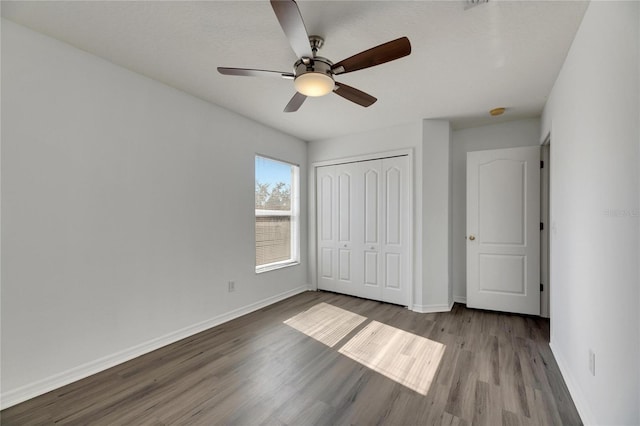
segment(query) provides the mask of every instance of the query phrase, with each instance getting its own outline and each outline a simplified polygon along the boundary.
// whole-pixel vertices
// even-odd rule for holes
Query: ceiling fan
[[[294,0],[269,0],[279,22],[298,59],[293,65],[294,73],[287,72],[253,69],[218,67],[220,73],[226,75],[262,77],[266,76],[293,79],[296,93],[285,107],[284,112],[296,112],[308,97],[324,96],[332,91],[342,97],[364,107],[368,107],[377,101],[375,97],[352,87],[334,80],[334,76],[375,66],[401,58],[411,53],[411,46],[407,37],[402,37],[359,53],[335,64],[328,59],[315,55],[325,42],[321,36],[308,36],[299,8]]]

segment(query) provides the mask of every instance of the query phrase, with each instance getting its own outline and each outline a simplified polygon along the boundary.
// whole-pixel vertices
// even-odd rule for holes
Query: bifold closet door
[[[337,257],[336,251],[337,249],[337,233],[336,226],[337,208],[333,208],[336,201],[336,166],[326,166],[316,168],[316,209],[317,239],[317,260],[318,288],[330,291],[336,291],[337,277],[336,273]]]
[[[408,156],[385,159],[359,162],[317,168],[316,180],[317,189],[318,265],[318,288],[378,300],[408,305],[409,286],[408,215],[409,188],[408,181]]]
[[[317,180],[318,242],[318,287],[322,289],[379,300],[381,300],[379,263],[372,252],[378,253],[379,249],[378,235],[380,226],[381,206],[379,191],[380,184],[381,164],[378,160],[345,164],[318,168]],[[365,241],[368,248],[365,255]]]
[[[409,160],[408,156],[397,157],[382,159],[382,213],[380,234],[382,239],[380,257],[382,265],[382,284],[381,288],[383,301],[408,306],[411,287],[411,256],[409,230],[410,232],[410,201]]]

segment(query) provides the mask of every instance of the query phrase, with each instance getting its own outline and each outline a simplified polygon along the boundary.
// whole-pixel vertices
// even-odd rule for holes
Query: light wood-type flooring
[[[323,292],[306,292],[183,340],[105,371],[0,412],[2,425],[60,424],[141,425],[283,424],[496,425],[573,425],[581,422],[549,347],[549,323],[545,319],[468,309],[457,303],[449,313],[419,314],[398,306]]]

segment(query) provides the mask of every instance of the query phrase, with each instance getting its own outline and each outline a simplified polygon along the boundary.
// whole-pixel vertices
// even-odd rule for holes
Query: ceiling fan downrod
[[[322,37],[315,35],[311,35],[310,37],[309,35],[309,40],[312,50],[313,56],[315,57],[318,51],[324,44],[324,40]]]

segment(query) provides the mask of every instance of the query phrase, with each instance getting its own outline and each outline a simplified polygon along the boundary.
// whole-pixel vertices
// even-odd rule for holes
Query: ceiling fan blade
[[[313,54],[306,28],[298,7],[294,0],[271,0],[271,5],[282,28],[293,50],[298,58],[313,58]]]
[[[244,76],[259,77],[279,77],[289,79],[293,79],[295,74],[287,72],[275,71],[252,69],[237,68],[217,67],[218,72],[224,75]]]
[[[306,99],[308,97],[298,92],[296,92],[284,109],[284,112],[293,112],[297,111],[304,102]]]
[[[385,43],[362,52],[341,61],[332,66],[332,70],[336,75],[359,70],[366,68],[375,66],[404,57],[411,53],[411,45],[407,37],[401,37],[401,38]]]
[[[346,99],[364,107],[368,107],[377,101],[377,98],[370,95],[357,89],[339,82],[335,82],[334,92],[340,96]]]

